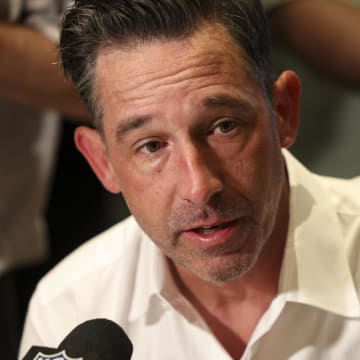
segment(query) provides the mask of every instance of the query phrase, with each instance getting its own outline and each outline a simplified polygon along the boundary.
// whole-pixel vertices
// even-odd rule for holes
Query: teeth
[[[210,234],[223,227],[220,225],[212,227],[202,227],[195,230],[198,232],[206,235],[209,234]]]

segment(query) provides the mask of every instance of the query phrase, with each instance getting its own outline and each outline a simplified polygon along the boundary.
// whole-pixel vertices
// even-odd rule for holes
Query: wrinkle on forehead
[[[235,43],[227,32],[221,26],[206,25],[187,39],[173,40],[164,39],[143,43],[134,43],[133,47],[127,46],[126,50],[120,47],[105,48],[100,52],[97,63],[97,74],[98,84],[105,92],[107,88],[121,96],[125,95],[127,100],[136,100],[138,95],[136,90],[141,87],[142,91],[151,93],[155,89],[162,88],[176,84],[181,85],[188,80],[198,80],[202,78],[209,80],[212,76],[216,76],[220,79],[233,71],[233,67],[241,67],[248,74],[249,67],[242,51]],[[113,77],[113,71],[115,67],[123,68],[121,72],[123,78]],[[209,42],[214,44],[213,48],[209,47]],[[148,65],[153,61],[153,66]]]

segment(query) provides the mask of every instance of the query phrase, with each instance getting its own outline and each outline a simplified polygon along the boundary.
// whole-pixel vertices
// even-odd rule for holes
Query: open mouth
[[[226,225],[227,224],[222,224],[220,225],[215,226],[211,227],[208,227],[206,226],[194,229],[194,231],[198,233],[207,235],[210,234],[214,233],[214,232],[224,228]]]
[[[234,223],[236,222],[234,221],[229,221],[231,222],[227,222],[214,226],[204,226],[197,228],[193,229],[194,232],[205,235],[209,235],[214,233],[217,231],[221,230],[230,226]]]

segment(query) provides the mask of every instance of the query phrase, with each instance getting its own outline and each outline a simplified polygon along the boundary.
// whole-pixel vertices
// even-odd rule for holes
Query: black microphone
[[[131,341],[121,327],[111,320],[105,319],[94,319],[85,322],[79,325],[70,332],[60,344],[57,348],[52,348],[33,346],[22,360],[47,360],[58,359],[69,360],[79,358],[82,360],[127,360],[131,359],[133,348]],[[58,357],[53,356],[58,355]]]

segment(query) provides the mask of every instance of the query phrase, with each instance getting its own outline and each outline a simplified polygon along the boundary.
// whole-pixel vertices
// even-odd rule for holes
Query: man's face
[[[280,148],[283,141],[277,116],[273,115],[259,86],[249,74],[248,66],[241,51],[222,28],[208,25],[185,40],[167,40],[135,45],[129,49],[114,48],[101,50],[97,61],[96,84],[104,111],[103,125],[106,148],[101,155],[87,155],[87,157],[102,157],[96,172],[109,191],[122,191],[130,210],[144,231],[175,264],[208,281],[226,281],[241,275],[253,265],[260,251],[273,230],[285,178]],[[100,137],[92,136],[94,142],[101,142]]]

